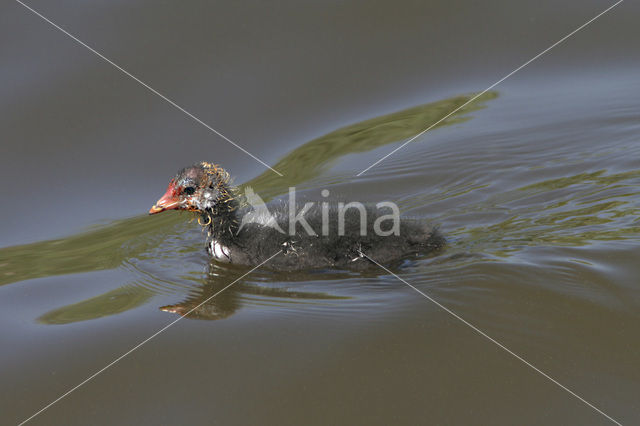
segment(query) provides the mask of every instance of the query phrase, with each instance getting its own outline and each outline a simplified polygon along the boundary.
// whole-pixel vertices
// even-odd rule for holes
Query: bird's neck
[[[236,198],[234,188],[226,188],[226,193],[230,195],[217,202],[215,206],[202,213],[201,223],[205,225],[209,238],[216,240],[224,244],[230,244],[235,240],[239,227],[238,211],[240,206],[240,201]]]

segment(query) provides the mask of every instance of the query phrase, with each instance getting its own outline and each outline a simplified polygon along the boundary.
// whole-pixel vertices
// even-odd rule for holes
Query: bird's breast
[[[207,246],[207,250],[211,256],[218,260],[222,262],[231,262],[231,253],[230,249],[226,246],[222,245],[221,243],[214,239],[212,239]]]

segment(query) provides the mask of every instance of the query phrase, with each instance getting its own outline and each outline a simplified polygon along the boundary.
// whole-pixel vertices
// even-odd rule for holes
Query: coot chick
[[[445,240],[434,228],[420,221],[398,218],[400,213],[389,208],[376,208],[361,206],[357,208],[335,208],[326,203],[308,203],[302,207],[285,203],[272,203],[268,207],[255,201],[261,201],[249,188],[243,196],[230,182],[230,176],[223,168],[210,163],[202,162],[183,169],[171,180],[166,192],[150,210],[149,215],[169,210],[184,210],[196,212],[199,216],[198,221],[207,231],[206,249],[209,254],[218,261],[244,265],[257,265],[280,251],[266,266],[278,270],[320,269],[324,268],[359,269],[372,265],[366,256],[384,265],[391,265],[404,259],[425,255],[443,247]]]

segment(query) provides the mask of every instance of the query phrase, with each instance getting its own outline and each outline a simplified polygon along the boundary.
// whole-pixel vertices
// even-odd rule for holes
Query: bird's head
[[[168,210],[184,210],[205,213],[213,213],[220,207],[230,208],[229,203],[234,199],[229,183],[229,174],[219,166],[210,163],[202,162],[183,169],[171,180],[165,193],[150,210],[148,214],[156,214]]]

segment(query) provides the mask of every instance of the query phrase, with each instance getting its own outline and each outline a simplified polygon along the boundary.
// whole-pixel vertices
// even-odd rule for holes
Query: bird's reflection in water
[[[338,278],[352,277],[353,275],[347,272],[337,272],[307,273],[285,274],[267,271],[256,272],[257,278],[264,281],[264,285],[247,282],[252,278],[248,276],[231,285],[235,278],[242,275],[244,269],[227,265],[222,265],[214,261],[209,266],[208,274],[201,287],[179,303],[159,307],[161,311],[177,314],[190,319],[213,320],[224,319],[234,314],[243,304],[243,299],[253,296],[266,299],[287,299],[287,303],[291,303],[292,300],[312,302],[313,301],[350,299],[350,297],[317,292],[293,291],[287,288],[269,286],[269,282],[287,282],[308,280],[310,276],[315,280],[334,280]]]

